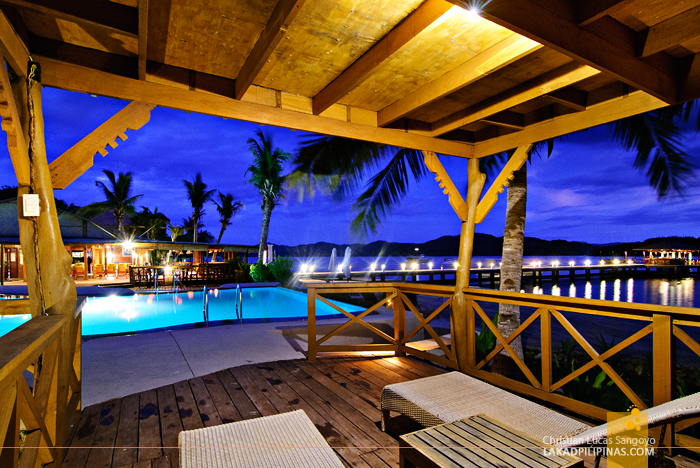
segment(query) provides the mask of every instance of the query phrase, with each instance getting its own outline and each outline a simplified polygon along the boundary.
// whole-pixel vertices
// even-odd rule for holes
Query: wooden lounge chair
[[[624,418],[612,423],[592,427],[511,393],[458,372],[444,374],[386,386],[382,391],[381,402],[382,415],[381,426],[383,431],[390,411],[395,411],[408,416],[426,427],[453,422],[481,414],[490,416],[538,440],[557,442],[552,445],[559,447],[583,446],[622,433],[625,429]],[[700,416],[700,392],[645,410],[648,428],[663,426],[684,419]]]
[[[117,273],[116,272],[116,264],[109,264],[108,263],[107,268],[105,275],[105,278],[110,275],[114,278],[116,278]]]
[[[311,467],[343,468],[343,464],[333,450],[327,443],[303,410],[297,410],[291,412],[198,429],[180,432],[178,439],[181,468],[216,468],[235,467],[239,468],[268,467],[284,468]]]
[[[93,277],[96,278],[100,277],[104,278],[105,276],[105,268],[103,264],[94,264],[93,267]]]
[[[128,265],[126,264],[117,264],[117,278],[122,276],[122,274],[125,278],[128,277]]]

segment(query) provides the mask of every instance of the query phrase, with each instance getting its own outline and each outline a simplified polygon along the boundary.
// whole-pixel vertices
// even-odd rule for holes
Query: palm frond
[[[361,194],[353,205],[353,209],[360,211],[351,224],[351,232],[364,238],[369,232],[376,233],[377,226],[383,217],[394,207],[398,206],[408,191],[409,185],[409,171],[416,182],[422,178],[426,171],[421,151],[402,149],[397,152],[384,169],[383,169],[372,178],[367,189]]]

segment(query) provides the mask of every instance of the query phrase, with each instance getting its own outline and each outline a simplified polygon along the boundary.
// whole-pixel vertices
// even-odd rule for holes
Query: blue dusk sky
[[[632,167],[635,156],[613,141],[607,127],[603,126],[571,136],[567,141],[557,142],[551,158],[535,156],[528,168],[528,205],[525,235],[550,240],[559,239],[597,243],[639,241],[658,236],[700,236],[697,219],[700,213],[700,188],[694,180],[683,196],[659,201],[643,175]],[[254,135],[260,125],[162,108],[152,110],[150,122],[137,131],[127,131],[128,139],[115,149],[107,146],[108,156],[95,155],[94,166],[64,190],[55,190],[55,197],[80,206],[103,199],[94,181],[106,179],[102,171],[107,169],[116,173],[131,171],[133,175],[133,194],[144,194],[136,206],[156,207],[178,225],[192,213],[182,179],[192,180],[199,171],[208,187],[230,194],[245,204],[245,209],[235,217],[221,242],[252,245],[259,242],[262,214],[259,194],[247,181],[246,171],[252,160],[246,140]],[[378,240],[419,243],[445,235],[459,235],[460,223],[438,185],[429,173],[417,184],[411,180],[409,193],[398,207],[384,219],[376,234],[364,239],[353,237],[348,227],[354,216],[351,206],[354,199],[339,201],[322,192],[299,201],[296,193],[290,193],[272,213],[269,243],[291,245],[324,241],[336,243],[367,242]],[[50,162],[123,107],[127,102],[48,88],[43,91],[43,102],[47,151]],[[476,227],[476,232],[503,236],[505,209],[505,192],[483,223]],[[304,133],[266,126],[263,131],[272,133],[275,146],[294,154]],[[440,158],[458,188],[465,190],[467,161],[456,157]],[[1,147],[0,185],[15,185],[17,181],[4,143]],[[205,208],[204,227],[216,237],[220,228],[215,204],[208,204]],[[700,139],[694,130],[687,130],[683,140],[687,153],[696,158],[700,153]]]

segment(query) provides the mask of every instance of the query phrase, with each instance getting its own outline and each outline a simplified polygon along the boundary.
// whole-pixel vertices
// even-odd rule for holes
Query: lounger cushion
[[[313,467],[343,468],[341,461],[316,428],[303,410],[193,430],[180,432],[178,440],[180,451],[180,467],[185,468],[225,468],[232,467],[243,468],[276,467],[282,468]]]
[[[426,427],[453,422],[480,414],[486,414],[530,435],[538,440],[548,437],[558,438],[572,436],[589,429],[588,425],[554,411],[494,386],[458,372],[453,372],[435,376],[389,385],[383,388],[381,401],[382,413],[382,429],[385,429],[386,411],[394,411],[408,416]]]

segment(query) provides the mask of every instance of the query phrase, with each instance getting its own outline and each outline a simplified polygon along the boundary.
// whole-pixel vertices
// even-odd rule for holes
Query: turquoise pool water
[[[120,334],[152,330],[159,330],[182,327],[203,322],[203,307],[204,297],[202,292],[189,292],[174,294],[142,294],[130,296],[89,297],[82,309],[83,328],[82,332],[83,336]],[[243,322],[277,321],[307,318],[307,294],[282,288],[272,287],[242,289]],[[235,290],[209,290],[208,294],[209,298],[209,323],[238,323],[235,304]],[[339,315],[338,311],[323,303],[316,301],[316,317]],[[338,303],[345,310],[350,313],[364,311],[361,307]]]
[[[32,317],[28,314],[24,315],[0,315],[0,337],[8,333],[30,319]]]

